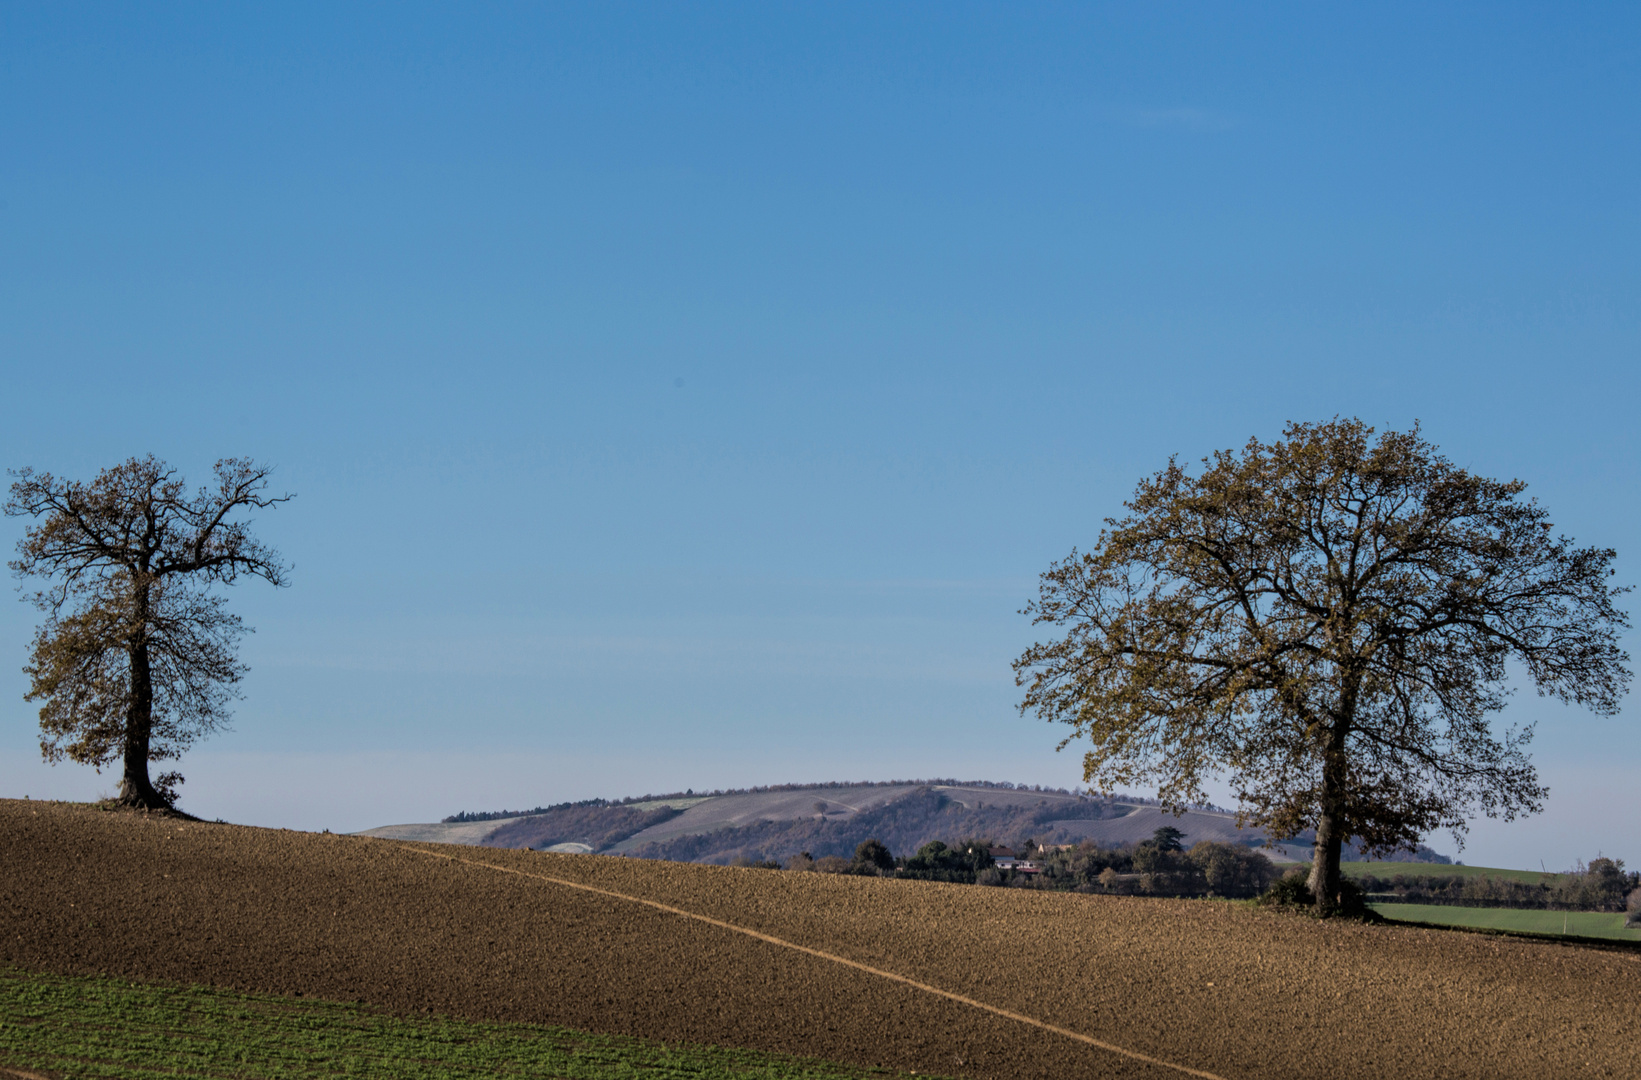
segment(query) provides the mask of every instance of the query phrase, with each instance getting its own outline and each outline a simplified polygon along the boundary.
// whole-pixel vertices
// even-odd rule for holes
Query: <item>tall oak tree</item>
[[[1195,476],[1177,462],[1139,484],[1122,519],[1109,519],[1093,549],[1051,565],[1026,613],[1064,635],[1029,648],[1014,663],[1024,711],[1067,724],[1092,744],[1084,759],[1085,778],[1102,789],[1152,781],[1173,809],[1205,799],[1204,781],[1226,773],[1238,791],[1243,819],[1285,837],[1316,829],[1310,885],[1322,914],[1339,905],[1341,845],[1352,838],[1376,853],[1412,847],[1428,832],[1445,826],[1460,837],[1475,812],[1511,819],[1541,809],[1546,792],[1526,752],[1532,725],[1496,732],[1490,718],[1506,705],[1512,663],[1545,695],[1613,715],[1632,675],[1617,637],[1629,622],[1615,604],[1611,550],[1579,546],[1559,534],[1520,481],[1501,482],[1472,475],[1444,457],[1415,430],[1380,434],[1353,418],[1288,426],[1281,440],[1216,453]]]
[[[267,496],[268,468],[243,459],[224,459],[214,467],[215,484],[189,496],[182,479],[164,463],[150,456],[127,460],[84,484],[25,469],[15,472],[5,514],[34,518],[10,566],[20,578],[45,578],[46,585],[28,596],[47,616],[35,635],[25,673],[32,679],[26,700],[40,700],[41,749],[48,762],[70,759],[99,769],[119,761],[123,773],[117,801],[143,809],[172,806],[181,777],[176,771],[150,780],[149,763],[176,758],[193,740],[225,725],[245,667],[236,658],[237,639],[247,629],[212,589],[251,576],[282,587],[289,571],[276,552],[255,540],[241,514],[285,502],[291,495]]]

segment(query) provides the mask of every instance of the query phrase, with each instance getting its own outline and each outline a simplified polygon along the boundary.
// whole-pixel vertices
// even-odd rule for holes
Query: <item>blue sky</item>
[[[1144,473],[1335,413],[1424,432],[1466,468],[1526,480],[1564,531],[1619,550],[1621,576],[1634,580],[1641,260],[1640,15],[1629,5],[1380,5],[1356,11],[1307,5],[754,5],[9,6],[0,25],[0,355],[8,400],[0,462],[81,476],[151,451],[199,478],[224,454],[268,460],[297,499],[258,523],[296,566],[291,589],[237,588],[232,603],[256,628],[236,727],[189,754],[186,806],[247,823],[342,829],[598,795],[795,781],[947,775],[1073,785],[1081,768],[1048,725],[1017,715],[1009,662],[1033,636],[1019,611],[1049,561],[1089,542]],[[1635,725],[1544,704],[1526,692],[1504,722],[1538,722],[1537,757],[1554,792],[1545,816],[1511,826],[1478,823],[1464,859],[1498,865],[1566,864],[1600,850],[1641,862],[1625,812],[1641,751]],[[6,793],[87,797],[114,786],[108,775],[40,765],[21,666],[36,614],[20,602],[1,609],[0,771]]]

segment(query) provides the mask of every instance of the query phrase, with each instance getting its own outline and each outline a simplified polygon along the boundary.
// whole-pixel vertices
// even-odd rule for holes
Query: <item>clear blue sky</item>
[[[233,821],[341,829],[576,798],[793,781],[951,775],[1073,785],[1081,768],[1050,726],[1017,715],[1009,662],[1033,636],[1019,610],[1048,562],[1089,541],[1142,474],[1306,420],[1345,414],[1425,433],[1467,468],[1526,481],[1567,533],[1618,550],[1626,582],[1641,557],[1635,413],[1641,306],[1641,12],[1631,5],[789,5],[8,5],[0,18],[0,358],[6,374],[0,462],[84,477],[131,454],[154,452],[199,478],[224,454],[266,459],[298,499],[258,523],[296,566],[291,589],[237,588],[232,603],[256,628],[236,726],[186,759],[185,806]],[[1553,867],[1602,851],[1641,862],[1632,811],[1641,740],[1631,716],[1601,721],[1526,693],[1504,722],[1538,721],[1537,757],[1554,792],[1547,815],[1518,826],[1477,825],[1466,861]],[[0,789],[87,798],[115,782],[74,766],[40,766],[20,668],[37,615],[19,602],[0,607]]]

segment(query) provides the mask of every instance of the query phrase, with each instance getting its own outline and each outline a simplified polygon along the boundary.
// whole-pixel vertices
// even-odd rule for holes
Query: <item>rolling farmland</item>
[[[1131,899],[391,841],[149,818],[62,805],[0,800],[0,858],[12,872],[0,879],[0,964],[14,969],[357,1003],[389,1015],[557,1026],[605,1034],[805,1055],[857,1065],[981,1077],[1309,1077],[1348,1065],[1358,1075],[1518,1077],[1641,1075],[1641,961],[1629,954],[1419,928],[1320,922],[1225,902]]]

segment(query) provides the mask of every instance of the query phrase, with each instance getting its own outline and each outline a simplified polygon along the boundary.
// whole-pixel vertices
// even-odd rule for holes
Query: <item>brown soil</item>
[[[391,1011],[562,1024],[592,1030],[810,1054],[850,1062],[983,1077],[1179,1077],[1183,1073],[1079,1042],[1041,1023],[1223,1078],[1345,1076],[1450,1077],[1641,1076],[1641,961],[1637,955],[1448,932],[1329,923],[1212,902],[1123,899],[447,846],[238,827],[0,799],[0,964],[65,973],[94,973],[367,1002]]]

